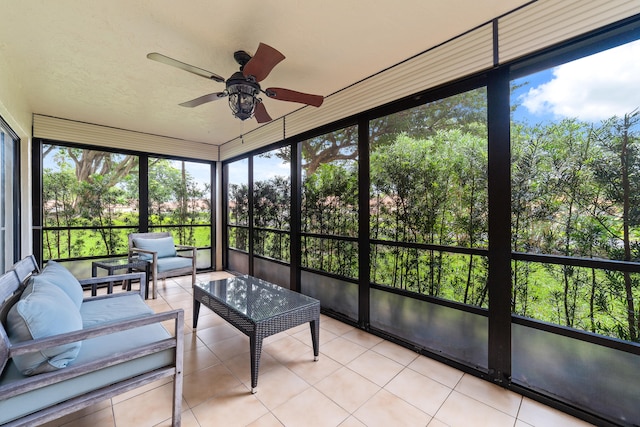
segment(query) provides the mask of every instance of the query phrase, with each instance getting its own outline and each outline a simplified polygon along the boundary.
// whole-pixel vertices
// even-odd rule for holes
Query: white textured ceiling
[[[232,116],[225,99],[193,108],[183,108],[177,104],[205,94],[223,90],[225,85],[146,59],[148,52],[158,52],[228,78],[239,67],[233,58],[234,51],[245,50],[253,54],[260,41],[272,46],[287,56],[263,82],[262,87],[282,87],[326,96],[529,2],[525,0],[243,0],[0,0],[0,53],[34,113],[212,144],[221,144],[257,127],[255,120],[240,121]],[[298,104],[269,99],[263,96],[267,110],[274,119],[300,108]]]

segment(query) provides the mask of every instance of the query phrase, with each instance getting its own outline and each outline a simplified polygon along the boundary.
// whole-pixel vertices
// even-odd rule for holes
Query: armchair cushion
[[[54,261],[48,261],[44,269],[40,274],[32,276],[30,280],[34,282],[42,280],[53,284],[61,288],[79,309],[83,300],[83,289],[76,277],[66,268],[61,264]]]
[[[78,308],[62,289],[43,280],[39,280],[31,283],[26,287],[20,299],[9,311],[7,317],[7,331],[9,340],[14,343],[38,339],[82,329],[83,323]],[[32,375],[56,370],[65,367],[77,357],[82,342],[61,345],[43,350],[14,357],[13,359],[18,369],[25,375]]]
[[[192,259],[187,257],[180,257],[177,256],[173,257],[169,257],[158,259],[157,265],[157,269],[158,273],[162,273],[168,271],[192,267]]]
[[[136,248],[157,252],[157,258],[174,257],[177,255],[174,242],[172,237],[164,237],[162,238],[134,238],[133,243]],[[153,258],[147,254],[140,254],[140,258],[149,260]]]

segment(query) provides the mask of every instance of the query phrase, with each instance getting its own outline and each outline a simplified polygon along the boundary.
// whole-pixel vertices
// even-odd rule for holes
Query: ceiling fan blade
[[[256,52],[252,58],[245,64],[242,70],[244,76],[246,77],[253,76],[257,82],[264,80],[278,63],[285,59],[285,56],[277,50],[266,44],[260,43]]]
[[[272,119],[267,112],[265,107],[263,103],[261,102],[260,102],[256,104],[254,112],[254,118],[255,116],[257,122],[260,123],[265,123],[271,121]]]
[[[205,95],[189,101],[179,104],[180,106],[192,108],[209,102],[215,101],[224,97],[227,96],[227,92],[216,92],[218,93],[213,93]]]
[[[147,58],[152,60],[176,67],[200,76],[209,79],[219,82],[225,82],[224,78],[216,74],[206,70],[187,64],[164,55],[159,53],[154,52],[148,54]]]
[[[269,97],[275,99],[284,101],[295,102],[310,105],[317,107],[321,106],[323,102],[324,98],[323,96],[304,93],[282,88],[269,88],[264,91]]]

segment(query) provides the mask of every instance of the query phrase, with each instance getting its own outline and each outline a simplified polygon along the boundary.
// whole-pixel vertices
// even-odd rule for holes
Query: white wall
[[[0,116],[6,121],[13,131],[17,133],[20,139],[21,173],[20,183],[21,189],[21,220],[22,228],[19,234],[22,244],[22,256],[32,253],[32,237],[31,226],[32,222],[31,201],[31,151],[32,129],[32,112],[28,102],[23,94],[21,84],[12,72],[10,64],[6,63],[5,59],[0,50]]]

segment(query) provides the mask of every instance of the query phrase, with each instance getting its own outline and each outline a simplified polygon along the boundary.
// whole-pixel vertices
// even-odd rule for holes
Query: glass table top
[[[127,258],[113,258],[109,259],[106,259],[92,262],[99,266],[106,266],[111,267],[135,265],[144,265],[149,261],[138,258],[133,258],[130,260]]]
[[[259,321],[311,305],[318,304],[318,300],[271,283],[251,276],[239,276],[214,281],[198,283],[194,286],[200,288],[211,297],[221,302],[255,321]]]

